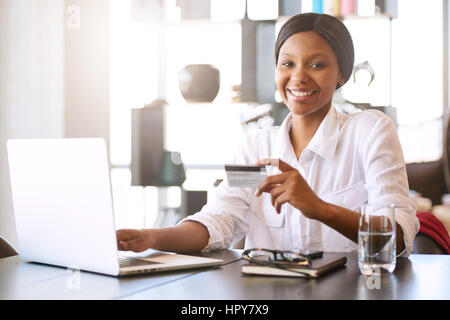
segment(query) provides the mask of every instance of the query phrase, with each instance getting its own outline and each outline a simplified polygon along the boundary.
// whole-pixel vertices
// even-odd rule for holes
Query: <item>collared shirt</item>
[[[341,114],[332,106],[298,160],[294,152],[289,133],[292,123],[292,112],[287,116],[280,127],[273,127],[249,134],[234,158],[235,164],[254,164],[257,160],[267,158],[279,158],[298,170],[318,197],[325,201],[357,212],[362,204],[375,202],[396,205],[396,221],[403,230],[405,249],[401,254],[405,257],[411,253],[414,238],[419,230],[419,222],[416,216],[416,205],[410,198],[405,164],[403,154],[395,126],[387,116],[379,111],[369,110],[349,115]],[[232,246],[245,236],[245,249],[258,247],[274,249],[297,250],[303,248],[316,250],[345,252],[357,250],[357,244],[333,229],[317,220],[306,218],[299,210],[288,203],[282,205],[279,215],[271,203],[270,194],[264,193],[259,197],[254,196],[255,189],[247,188],[230,188],[225,181],[216,188],[215,196],[197,213],[188,217],[181,221],[194,220],[204,225],[208,230],[210,238],[205,250],[228,248]],[[275,167],[269,167],[269,174],[276,174],[281,172]]]

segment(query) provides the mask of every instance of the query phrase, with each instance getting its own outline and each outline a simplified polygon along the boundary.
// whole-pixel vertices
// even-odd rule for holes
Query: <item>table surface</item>
[[[78,273],[63,268],[27,262],[17,256],[0,259],[0,299],[144,299],[159,300],[163,299],[214,300],[239,300],[280,299],[284,300],[329,299],[371,299],[378,300],[399,299],[403,300],[416,299],[450,299],[450,255],[434,255],[414,254],[407,258],[398,258],[396,269],[392,274],[374,278],[367,277],[360,274],[357,263],[357,252],[345,253],[348,259],[345,267],[316,279],[255,276],[241,275],[241,265],[246,262],[240,259],[241,250],[222,250],[201,254],[206,256],[224,259],[224,265],[218,268],[209,268],[175,271],[152,274],[122,277],[114,277],[82,271]]]

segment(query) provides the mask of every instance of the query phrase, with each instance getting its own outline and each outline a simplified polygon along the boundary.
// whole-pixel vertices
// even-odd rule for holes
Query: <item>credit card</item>
[[[254,165],[243,165],[229,164],[225,164],[225,169],[229,187],[240,187],[257,188],[261,183],[267,176],[266,168],[264,165],[260,166]]]

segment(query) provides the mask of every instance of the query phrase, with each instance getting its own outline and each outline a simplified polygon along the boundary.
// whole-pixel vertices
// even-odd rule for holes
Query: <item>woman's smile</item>
[[[306,89],[302,88],[287,88],[286,91],[287,91],[288,99],[291,99],[301,103],[304,103],[312,99],[313,97],[317,92],[317,90]]]

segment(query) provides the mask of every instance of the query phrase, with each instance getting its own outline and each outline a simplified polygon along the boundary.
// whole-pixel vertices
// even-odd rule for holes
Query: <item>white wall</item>
[[[58,137],[64,137],[64,1],[58,0],[0,0],[0,235],[16,245],[16,239],[10,191],[6,149],[6,139],[11,138]]]

